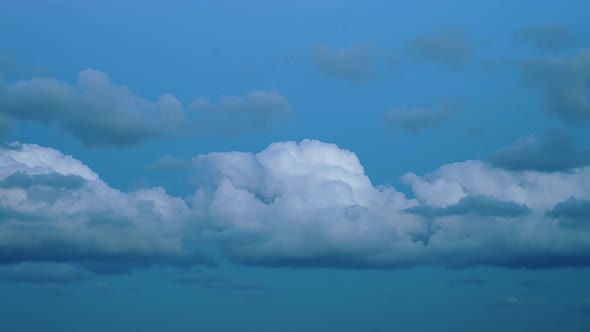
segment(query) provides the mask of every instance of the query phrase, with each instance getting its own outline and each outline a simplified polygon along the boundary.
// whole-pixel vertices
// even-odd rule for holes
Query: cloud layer
[[[184,200],[168,196],[162,188],[154,188],[125,193],[112,188],[99,179],[97,175],[80,162],[55,150],[27,144],[15,144],[10,147],[0,149],[0,264],[43,263],[71,264],[83,269],[100,273],[120,273],[139,267],[157,264],[186,266],[211,263],[199,252],[186,246],[181,236],[189,210]],[[26,265],[27,269],[17,270],[23,273],[31,269]]]
[[[298,142],[276,142],[259,153],[223,152],[196,156],[191,163],[203,182],[187,200],[169,196],[161,187],[125,193],[111,188],[82,163],[57,151],[33,145],[17,144],[0,149],[0,265],[17,267],[21,264],[67,264],[90,273],[118,273],[159,264],[186,266],[212,263],[201,251],[214,248],[228,259],[244,264],[271,266],[363,268],[396,268],[428,264],[458,267],[478,265],[537,268],[590,265],[590,167],[569,168],[567,172],[515,171],[499,168],[481,161],[468,161],[444,165],[427,175],[406,174],[401,179],[412,188],[413,197],[408,197],[391,186],[374,186],[356,155],[335,145],[312,140]],[[26,279],[22,267],[17,275],[5,271],[3,275]]]
[[[225,255],[241,263],[275,266],[314,266],[386,268],[425,264],[437,264],[449,266],[491,265],[532,268],[590,264],[590,235],[586,228],[563,227],[564,212],[547,213],[572,197],[585,201],[590,195],[590,168],[578,168],[567,173],[513,172],[497,168],[480,161],[469,161],[446,165],[427,175],[406,174],[403,179],[413,190],[415,198],[408,198],[391,187],[373,186],[355,154],[331,144],[307,140],[300,143],[290,142],[275,143],[260,153],[214,153],[196,157],[193,162],[200,171],[210,174],[209,183],[198,190],[193,199],[192,205],[200,220],[207,220],[201,235],[215,241]]]
[[[290,117],[292,111],[287,99],[276,91],[255,91],[242,96],[222,96],[219,105],[212,104],[203,98],[198,98],[187,108],[171,94],[164,94],[155,101],[147,100],[135,94],[125,86],[113,84],[106,73],[90,69],[80,71],[76,83],[71,83],[52,78],[36,78],[4,84],[0,79],[0,133],[5,131],[18,122],[32,122],[48,125],[55,125],[78,139],[87,146],[124,145],[138,144],[152,138],[177,134],[190,131],[222,131],[232,133],[267,128]]]
[[[515,142],[511,145],[500,149],[493,153],[489,160],[495,166],[514,171],[528,171],[551,172],[567,171],[578,168],[590,165],[590,148],[576,146],[574,140],[564,132],[556,130],[546,131],[544,136],[540,137],[530,136]]]

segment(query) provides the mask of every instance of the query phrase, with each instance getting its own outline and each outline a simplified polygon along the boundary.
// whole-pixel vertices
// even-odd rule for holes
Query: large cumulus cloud
[[[111,188],[84,164],[55,150],[27,144],[14,144],[0,149],[0,265],[11,265],[25,263],[50,263],[71,264],[82,269],[102,273],[124,272],[136,267],[158,264],[187,266],[210,262],[193,246],[189,249],[181,236],[189,213],[186,203],[181,199],[168,196],[162,188],[145,189],[127,193]],[[19,276],[30,269],[19,269]]]
[[[200,172],[208,172],[208,182],[196,192],[191,202],[196,218],[205,222],[200,225],[202,236],[217,243],[222,252],[230,258],[244,263],[274,266],[318,266],[387,268],[423,264],[438,264],[448,266],[469,266],[482,264],[533,268],[590,264],[590,233],[584,228],[563,227],[560,217],[569,215],[571,203],[561,203],[573,197],[582,201],[590,197],[590,168],[576,168],[566,173],[514,172],[494,167],[478,160],[445,165],[428,175],[407,174],[402,178],[413,190],[415,198],[406,197],[391,187],[372,185],[355,154],[330,144],[306,140],[300,143],[290,142],[275,143],[257,154],[234,152],[209,154],[196,157],[194,163]]]
[[[514,171],[497,167],[482,161],[467,161],[444,165],[431,173],[423,175],[408,173],[401,178],[414,192],[409,197],[392,187],[373,185],[356,155],[335,145],[312,140],[298,142],[277,142],[258,153],[222,152],[196,156],[191,163],[201,182],[193,194],[185,199],[168,196],[162,188],[145,189],[127,193],[111,188],[82,163],[57,151],[33,145],[13,145],[0,149],[0,265],[5,265],[5,278],[27,280],[26,271],[59,269],[46,275],[50,278],[77,279],[79,275],[122,272],[156,264],[183,266],[211,263],[200,250],[212,250],[237,263],[268,266],[365,268],[394,268],[430,264],[457,267],[480,265],[537,268],[590,265],[590,228],[588,224],[590,193],[590,167],[571,168],[564,172]]]

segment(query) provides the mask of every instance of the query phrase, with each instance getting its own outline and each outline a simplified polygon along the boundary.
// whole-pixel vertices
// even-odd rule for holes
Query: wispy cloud
[[[312,54],[313,63],[319,71],[327,76],[339,79],[351,81],[365,81],[375,77],[375,61],[373,52],[369,46],[357,46],[346,48],[336,49],[326,46],[320,46],[315,48]]]
[[[536,25],[519,28],[514,33],[515,40],[531,45],[539,49],[550,51],[557,51],[569,48],[574,46],[576,42],[574,34],[566,25],[558,24],[546,24],[544,25]]]

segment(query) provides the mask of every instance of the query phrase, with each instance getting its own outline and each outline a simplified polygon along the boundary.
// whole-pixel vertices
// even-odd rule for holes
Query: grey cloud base
[[[355,153],[322,142],[306,140],[300,142],[277,142],[258,153],[232,152],[212,153],[195,157],[191,165],[204,181],[188,199],[169,196],[162,188],[144,189],[127,193],[111,188],[82,163],[55,150],[24,144],[0,149],[0,264],[5,278],[27,280],[26,271],[45,271],[48,279],[79,280],[103,273],[122,273],[155,265],[189,266],[215,264],[207,252],[219,252],[230,260],[244,264],[271,266],[356,268],[399,268],[426,264],[460,267],[479,265],[536,268],[567,266],[590,266],[590,228],[588,224],[590,193],[590,167],[580,167],[563,172],[509,171],[476,160],[444,165],[432,173],[421,176],[409,172],[401,178],[412,188],[414,198],[407,197],[393,187],[372,185]]]
[[[35,78],[10,83],[0,80],[0,134],[4,133],[17,124],[23,122],[32,122],[44,125],[55,125],[62,130],[75,137],[87,146],[123,146],[139,144],[149,139],[194,131],[201,133],[232,133],[269,128],[290,118],[292,111],[287,99],[277,91],[254,91],[242,96],[222,96],[220,105],[211,104],[203,98],[198,98],[187,108],[171,94],[164,94],[156,101],[150,101],[136,95],[125,86],[113,84],[106,73],[90,69],[80,71],[76,82],[72,83],[52,78]]]

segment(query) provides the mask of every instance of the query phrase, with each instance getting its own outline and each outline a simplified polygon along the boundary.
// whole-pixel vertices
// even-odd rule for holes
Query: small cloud
[[[548,57],[526,60],[522,64],[525,79],[531,86],[538,89],[543,95],[545,107],[545,111],[550,114],[554,114],[559,116],[569,123],[573,124],[582,121],[590,121],[590,50],[586,49],[581,49],[574,55],[570,57]]]
[[[466,65],[471,61],[472,51],[468,41],[462,33],[448,31],[422,35],[415,38],[408,43],[408,50],[417,60],[429,61],[453,68],[458,68]]]
[[[571,198],[568,199],[558,203],[550,210],[545,214],[550,218],[559,219],[561,227],[572,228],[576,228],[586,226],[586,227],[590,226],[590,200]]]
[[[546,132],[544,136],[540,138],[533,136],[518,140],[511,145],[500,149],[493,153],[489,159],[489,161],[492,165],[513,171],[527,171],[554,172],[569,171],[573,169],[590,165],[590,148],[581,147],[577,147],[573,139],[561,131],[554,130]]]
[[[435,126],[453,117],[459,110],[459,108],[446,106],[438,109],[414,109],[416,110],[399,109],[391,110],[384,113],[384,120],[387,125],[393,128],[416,132]]]
[[[374,67],[374,56],[372,50],[366,46],[358,46],[340,49],[333,49],[327,46],[320,46],[315,49],[313,53],[313,62],[319,71],[329,77],[351,81],[365,81],[375,76]]]
[[[171,94],[164,94],[156,101],[152,102],[135,95],[125,86],[113,84],[107,74],[98,70],[87,69],[80,72],[75,84],[53,78],[35,77],[29,80],[22,80],[8,84],[0,85],[0,115],[16,122],[32,121],[42,124],[56,124],[64,131],[74,136],[87,146],[124,145],[131,145],[140,143],[150,138],[176,133],[185,123],[184,114],[181,103]]]
[[[514,39],[540,49],[548,51],[557,51],[569,48],[574,46],[576,41],[574,35],[568,27],[560,24],[547,24],[545,25],[540,25],[524,27],[519,29],[514,32]]]
[[[235,134],[248,131],[268,129],[274,126],[287,121],[293,117],[293,111],[289,102],[286,97],[276,90],[258,91],[250,92],[242,96],[221,96],[218,103],[213,103],[204,98],[197,98],[189,107],[190,109],[197,118],[197,129],[204,132],[216,131],[220,131],[227,134]]]
[[[449,281],[449,285],[454,287],[455,286],[483,286],[487,284],[488,283],[484,280],[480,278],[476,277],[464,277],[460,278],[454,278]]]
[[[0,180],[0,188],[15,188],[30,189],[34,187],[48,187],[56,189],[65,189],[69,190],[78,189],[84,185],[85,179],[76,175],[64,175],[56,172],[43,174],[28,174],[23,171],[19,171],[6,176],[4,179]]]

